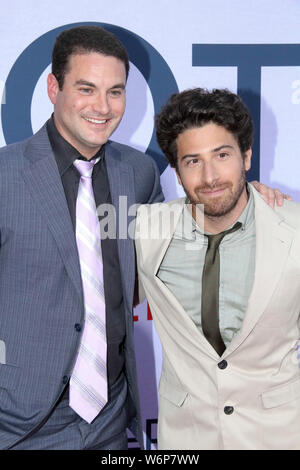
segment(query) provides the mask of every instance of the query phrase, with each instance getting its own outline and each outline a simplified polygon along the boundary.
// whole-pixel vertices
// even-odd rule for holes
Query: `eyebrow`
[[[230,148],[230,149],[234,149],[234,147],[230,145],[225,145],[225,144],[210,150],[210,153],[215,153],[223,149]],[[196,154],[188,154],[183,156],[181,160],[183,160],[189,158],[193,158],[198,157],[202,154],[198,153]]]
[[[95,84],[86,80],[82,79],[75,81],[75,86],[80,85],[88,86],[89,87],[93,88],[97,88]],[[111,87],[110,89],[114,89],[118,88],[121,89],[125,89],[125,84],[123,83],[119,83],[121,84],[116,84]]]
[[[82,85],[91,87],[96,88],[96,85],[93,83],[82,79],[75,81],[75,86],[78,85]]]
[[[111,87],[111,89],[119,88],[121,89],[125,89],[125,84],[123,83],[119,83],[121,84],[117,84]]]
[[[222,145],[212,150],[211,149],[211,153],[214,153],[219,151],[225,148],[235,149],[234,148],[232,145],[224,145],[226,144]]]

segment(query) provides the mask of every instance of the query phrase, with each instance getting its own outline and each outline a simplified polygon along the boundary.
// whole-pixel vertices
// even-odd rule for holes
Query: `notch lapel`
[[[218,354],[200,331],[170,289],[161,281],[157,275],[161,264],[163,260],[173,236],[184,206],[185,198],[182,198],[171,203],[167,204],[161,203],[162,210],[171,210],[174,216],[170,217],[162,212],[162,217],[151,217],[151,230],[153,223],[158,225],[162,220],[162,237],[149,240],[148,254],[146,262],[149,263],[149,269],[147,268],[153,276],[155,285],[157,290],[162,292],[163,296],[167,299],[172,309],[166,309],[167,313],[171,311],[174,318],[174,322],[176,322],[176,317],[181,332],[182,340],[185,340],[188,347],[194,347],[196,352],[200,346],[207,354],[215,360],[219,358]]]
[[[25,151],[25,157],[28,163],[23,171],[23,178],[34,201],[45,221],[45,223],[55,239],[68,273],[80,298],[83,298],[80,268],[75,236],[61,180],[53,152],[52,152],[45,125],[29,142]]]
[[[238,348],[251,332],[266,308],[271,298],[278,283],[286,262],[293,238],[293,232],[290,227],[286,226],[281,216],[269,207],[261,198],[257,192],[253,190],[255,205],[256,245],[256,252],[255,273],[253,287],[249,298],[248,305],[241,330],[234,338],[224,353],[222,357],[226,357],[231,353]]]
[[[123,282],[124,294],[124,299],[130,312],[132,311],[135,280],[135,256],[133,240],[136,210],[135,206],[136,202],[134,174],[132,167],[122,160],[121,152],[112,145],[112,143],[108,142],[105,151],[105,158],[112,203],[116,211],[116,229],[120,266]],[[128,229],[130,229],[130,233],[128,235]]]

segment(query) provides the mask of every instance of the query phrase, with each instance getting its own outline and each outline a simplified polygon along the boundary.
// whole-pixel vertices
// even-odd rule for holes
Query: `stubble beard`
[[[200,187],[195,189],[195,192],[198,197],[194,197],[185,189],[186,194],[190,201],[194,205],[203,205],[204,209],[204,215],[208,217],[213,219],[223,217],[229,214],[236,206],[243,192],[246,185],[246,176],[245,169],[246,168],[242,167],[241,172],[241,176],[237,188],[233,191],[233,183],[224,183],[220,185],[214,185],[210,186],[208,185]],[[208,202],[206,201],[205,197],[201,197],[201,191],[206,190],[215,190],[219,188],[225,188],[229,190],[229,194],[225,197],[223,196],[217,197]]]

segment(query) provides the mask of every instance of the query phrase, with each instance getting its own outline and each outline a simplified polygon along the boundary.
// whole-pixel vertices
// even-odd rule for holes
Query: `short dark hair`
[[[237,141],[242,154],[243,154],[252,146],[253,140],[253,122],[249,110],[240,97],[226,89],[215,89],[210,92],[208,90],[200,88],[194,88],[172,95],[166,104],[156,118],[156,131],[158,144],[172,167],[178,169],[177,156],[177,145],[176,140],[179,134],[188,129],[201,127],[210,122],[221,126],[233,134]]]
[[[123,62],[126,70],[126,80],[129,72],[129,60],[127,51],[119,39],[112,33],[98,26],[79,26],[62,32],[56,39],[52,53],[52,71],[58,82],[60,90],[62,90],[64,82],[64,77],[68,70],[69,61],[71,54],[82,54],[96,52],[107,56],[111,56],[115,57]]]

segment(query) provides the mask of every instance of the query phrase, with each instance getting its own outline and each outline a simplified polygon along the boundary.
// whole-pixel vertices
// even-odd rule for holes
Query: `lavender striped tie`
[[[70,381],[70,387],[69,404],[83,419],[89,423],[96,417],[107,402],[107,351],[105,317],[105,306],[103,280],[103,267],[101,249],[100,231],[92,185],[92,175],[93,167],[99,159],[92,161],[75,160],[74,165],[81,174],[76,205],[76,238],[80,263],[84,297],[85,315],[85,323],[78,354],[73,372]]]

